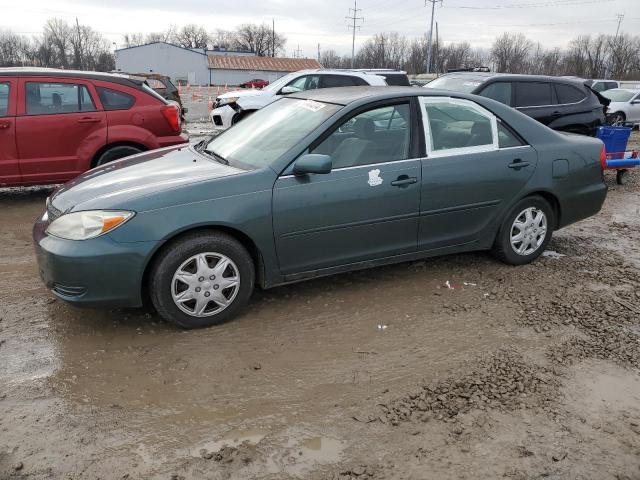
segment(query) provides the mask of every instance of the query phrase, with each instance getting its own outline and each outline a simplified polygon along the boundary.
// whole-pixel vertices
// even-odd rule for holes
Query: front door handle
[[[76,122],[81,123],[98,123],[102,120],[98,118],[85,117],[87,118],[84,118],[80,119]]]
[[[0,123],[0,130],[2,129],[6,129],[10,128],[10,123]]]
[[[404,187],[413,184],[417,183],[417,178],[415,177],[409,177],[406,175],[402,175],[396,180],[391,182],[392,187],[393,186]]]
[[[529,166],[529,162],[523,161],[520,159],[514,159],[513,162],[507,165],[509,169],[510,168],[518,170],[524,167],[525,167]]]

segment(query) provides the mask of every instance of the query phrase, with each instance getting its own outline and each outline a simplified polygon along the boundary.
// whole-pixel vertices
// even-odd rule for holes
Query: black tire
[[[237,114],[232,117],[232,121],[231,124],[234,125],[245,119],[249,116],[255,112],[253,111],[246,111]]]
[[[100,166],[115,160],[140,153],[144,150],[137,147],[125,145],[118,145],[120,146],[115,146],[108,149],[104,152],[96,159],[94,163],[94,167]]]
[[[547,201],[540,196],[534,195],[525,198],[519,201],[509,212],[505,217],[497,235],[492,251],[495,256],[503,262],[512,265],[523,265],[531,262],[542,254],[551,239],[556,220],[553,210]],[[528,254],[520,254],[515,251],[511,244],[511,234],[514,223],[521,213],[532,206],[546,215],[546,235],[536,250]]]
[[[626,115],[622,112],[615,112],[609,116],[609,123],[612,125],[623,125],[626,121]]]
[[[161,317],[166,320],[186,329],[201,328],[221,324],[234,318],[247,304],[254,290],[255,270],[253,260],[243,245],[232,237],[223,233],[211,231],[195,233],[182,238],[170,244],[163,250],[155,261],[149,277],[149,291],[152,303]],[[227,257],[234,263],[239,275],[239,286],[232,302],[218,313],[200,317],[187,314],[177,306],[173,299],[172,292],[174,275],[182,265],[186,261],[196,254],[213,252]]]

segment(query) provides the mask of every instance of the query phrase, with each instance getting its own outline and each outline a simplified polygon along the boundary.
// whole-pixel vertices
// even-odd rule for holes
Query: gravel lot
[[[556,233],[548,249],[555,253],[525,267],[507,267],[484,253],[458,255],[385,267],[256,292],[249,309],[235,322],[207,330],[181,331],[160,321],[152,311],[128,310],[98,311],[77,309],[57,300],[40,285],[29,235],[50,188],[0,189],[0,359],[0,478],[167,479],[350,479],[548,478],[639,480],[640,474],[640,171],[633,171],[627,185],[618,187],[608,174],[609,194],[601,214]],[[192,119],[190,129],[209,127]]]

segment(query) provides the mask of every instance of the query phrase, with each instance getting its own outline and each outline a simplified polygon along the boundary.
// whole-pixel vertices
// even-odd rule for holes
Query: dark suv
[[[544,76],[485,73],[478,72],[468,73],[457,72],[442,76],[428,83],[425,87],[471,93],[490,98],[513,107],[553,129],[594,136],[597,127],[605,123],[606,109],[609,101],[580,80],[576,79]]]

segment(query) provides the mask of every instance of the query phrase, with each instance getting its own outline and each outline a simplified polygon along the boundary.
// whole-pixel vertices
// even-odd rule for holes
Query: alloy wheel
[[[240,285],[240,276],[238,268],[232,260],[223,254],[212,252],[194,254],[180,265],[173,276],[171,284],[171,292],[173,300],[177,307],[188,315],[196,317],[207,317],[215,315],[226,309],[234,300],[238,293]]]
[[[537,251],[543,243],[547,234],[547,217],[543,211],[535,207],[529,207],[518,214],[511,228],[510,235],[510,241],[513,251],[519,255],[527,256]]]

